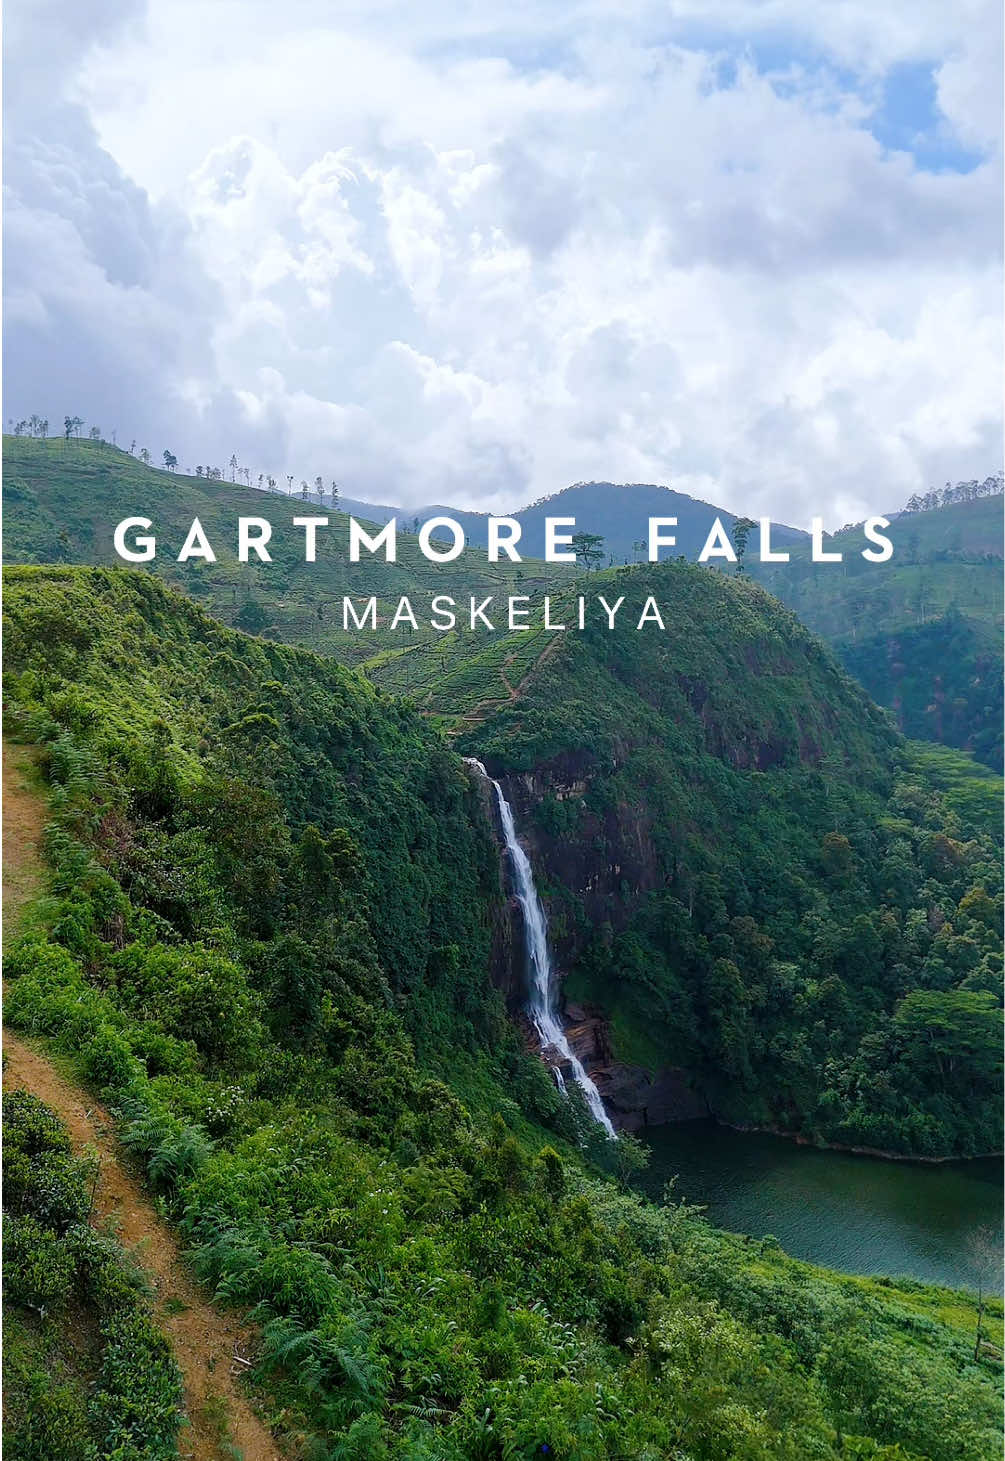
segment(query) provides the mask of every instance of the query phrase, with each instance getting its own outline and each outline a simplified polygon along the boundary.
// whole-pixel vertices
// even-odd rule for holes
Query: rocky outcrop
[[[611,1048],[607,1023],[598,1012],[577,1004],[567,1006],[566,1036],[572,1049],[585,1066],[597,1086],[613,1124],[620,1130],[637,1131],[645,1127],[708,1116],[711,1112],[706,1102],[692,1087],[686,1071],[670,1067],[655,1072],[616,1061]]]
[[[589,782],[579,758],[567,757],[568,764],[552,764],[545,773],[500,777],[504,795],[513,807],[523,840],[534,864],[578,893],[589,917],[609,916],[613,895],[638,894],[656,886],[657,862],[644,813],[640,809],[616,808],[603,820],[589,816],[573,841],[544,835],[534,816],[534,807],[546,794],[560,801],[582,798]],[[596,1084],[615,1127],[628,1131],[709,1114],[706,1102],[691,1088],[685,1071],[669,1067],[653,1072],[617,1061],[611,1044],[608,1025],[601,1011],[571,1004],[565,1010],[565,1032],[571,1047]],[[523,1012],[527,998],[524,935],[521,909],[508,884],[498,807],[489,781],[478,779],[479,793],[500,849],[500,890],[503,897],[493,917],[492,980],[504,995],[510,1013],[522,1023],[529,1048],[537,1050],[537,1036]],[[575,956],[575,938],[567,930],[552,929],[553,946],[567,969]],[[596,847],[600,839],[619,848],[616,861],[597,859]],[[557,1064],[566,1080],[572,1077],[552,1052],[542,1052],[546,1063]]]
[[[559,884],[575,895],[588,921],[595,923],[608,921],[618,928],[637,899],[661,885],[665,878],[652,840],[650,818],[645,806],[620,803],[599,814],[584,799],[595,769],[588,756],[569,753],[532,772],[499,776],[500,785],[514,812],[521,837],[536,869],[544,875],[543,881]],[[547,831],[538,813],[544,800],[581,804],[574,837]],[[555,950],[559,965],[569,968],[577,953],[574,931],[564,927],[553,928]]]

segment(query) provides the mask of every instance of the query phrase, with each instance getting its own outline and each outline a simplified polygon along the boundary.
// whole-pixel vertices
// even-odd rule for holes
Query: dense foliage
[[[973,751],[982,762],[1002,770],[1002,703],[1001,638],[1003,603],[1002,555],[1003,509],[999,477],[982,483],[983,495],[974,495],[969,484],[959,484],[936,511],[930,495],[896,519],[887,532],[895,546],[894,556],[886,565],[867,564],[861,557],[859,532],[837,534],[827,549],[844,551],[843,563],[813,565],[805,548],[794,547],[791,564],[775,567],[753,563],[750,570],[812,629],[830,642],[845,665],[877,702],[891,710],[905,734]]]
[[[475,545],[446,568],[427,562],[409,531],[419,519],[399,512],[399,562],[346,562],[347,517],[299,496],[255,491],[239,471],[199,477],[154,469],[102,440],[48,439],[23,423],[26,433],[4,438],[5,562],[118,564],[111,537],[117,521],[138,513],[153,518],[160,552],[150,569],[194,598],[223,622],[276,641],[305,645],[349,663],[365,662],[374,681],[422,702],[448,703],[450,716],[474,714],[508,699],[534,649],[541,654],[549,635],[527,633],[518,646],[500,633],[436,632],[429,626],[429,604],[435,594],[484,597],[560,594],[578,568],[536,561],[488,563]],[[747,569],[828,642],[878,703],[891,709],[904,733],[973,751],[986,764],[1001,770],[1002,501],[997,478],[919,499],[920,511],[905,511],[890,527],[895,557],[881,566],[863,561],[860,529],[837,534],[827,547],[845,554],[842,564],[812,564],[807,535],[775,527],[772,545],[790,551],[792,562],[779,566],[758,564],[756,531],[748,541]],[[634,562],[645,556],[648,516],[677,516],[677,552],[694,559],[720,510],[663,487],[583,482],[521,511],[523,554],[542,553],[544,516],[575,516],[580,527],[602,537],[602,562]],[[275,525],[270,565],[236,560],[236,519],[241,515],[264,515]],[[343,595],[378,597],[381,621],[376,629],[343,629]],[[192,520],[197,515],[219,559],[216,563],[174,561]],[[304,563],[303,534],[290,520],[306,511],[329,516],[331,527],[318,533],[318,562]],[[449,509],[474,545],[486,543],[486,515]],[[401,594],[414,597],[418,626],[388,627]],[[396,511],[343,501],[358,518],[385,521]]]
[[[882,716],[795,618],[755,584],[679,563],[598,578],[614,593],[655,594],[662,606],[667,630],[596,627],[562,638],[517,696],[461,738],[488,762],[536,828],[538,863],[550,876],[553,928],[571,975],[566,990],[615,1018],[615,1054],[653,1068],[664,1065],[688,1069],[717,1114],[736,1122],[778,1127],[817,1139],[921,1155],[967,1154],[1001,1149],[1001,883],[995,778],[972,767],[977,799],[952,803],[922,772]]]
[[[4,1363],[4,1449],[11,1461],[161,1461],[178,1455],[176,1442],[181,1418],[181,1379],[166,1342],[154,1325],[138,1276],[128,1268],[119,1245],[89,1224],[94,1173],[86,1160],[72,1156],[66,1128],[46,1105],[22,1089],[3,1097],[3,1289],[5,1305]]]
[[[889,706],[906,736],[972,750],[978,760],[1001,771],[1003,761],[1002,698],[1002,658],[997,636],[953,609],[943,616],[919,625],[908,625],[895,633],[881,632],[840,646],[841,661],[877,702]]]
[[[495,861],[460,763],[414,717],[331,663],[229,633],[145,576],[97,570],[27,570],[7,574],[8,727],[39,747],[54,816],[46,839],[53,883],[33,928],[7,955],[8,1019],[67,1053],[118,1112],[121,1133],[190,1243],[195,1266],[221,1300],[250,1307],[263,1329],[256,1378],[274,1395],[277,1423],[294,1455],[365,1460],[560,1457],[566,1461],[862,1458],[984,1461],[998,1453],[995,1353],[974,1348],[974,1304],[944,1291],[835,1276],[714,1231],[682,1206],[654,1207],[588,1170],[577,1150],[588,1128],[511,1036],[484,973]]]

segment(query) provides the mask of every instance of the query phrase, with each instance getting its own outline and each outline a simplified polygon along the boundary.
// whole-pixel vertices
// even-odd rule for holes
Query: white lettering
[[[115,528],[113,538],[115,552],[124,560],[130,562],[142,562],[154,559],[156,552],[156,539],[152,536],[140,535],[135,538],[136,549],[128,547],[125,540],[125,533],[134,528],[150,529],[152,525],[151,520],[143,517],[132,517],[120,521]]]
[[[515,546],[522,534],[522,526],[516,519],[509,517],[490,517],[488,524],[488,561],[498,562],[500,548],[511,561],[520,563],[522,559]],[[505,530],[506,536],[500,536]]]
[[[463,550],[465,545],[464,533],[459,524],[453,519],[445,517],[436,517],[425,522],[420,529],[419,536],[420,550],[426,558],[433,562],[448,562],[457,558]],[[431,542],[431,535],[434,530],[441,527],[447,529],[451,534],[453,541],[452,545],[435,552]]]
[[[245,563],[249,561],[249,550],[254,549],[260,561],[271,562],[271,557],[265,548],[272,536],[272,528],[269,522],[262,518],[241,516],[238,521],[238,554],[240,562]]]
[[[887,561],[892,557],[894,549],[892,541],[876,529],[885,529],[890,526],[889,521],[882,517],[871,517],[864,523],[864,532],[869,541],[877,545],[879,552],[869,549],[863,549],[861,556],[868,561],[879,563]]]
[[[205,535],[198,518],[194,518],[184,544],[177,558],[177,562],[183,562],[191,558],[201,558],[209,562],[216,562],[216,556]]]
[[[842,562],[843,556],[842,552],[832,553],[825,552],[823,546],[823,539],[824,533],[822,517],[814,517],[811,525],[812,545],[812,562]]]
[[[714,522],[698,560],[701,564],[713,557],[721,557],[732,563],[737,561],[735,552],[721,521],[717,516]]]
[[[648,561],[653,562],[659,562],[659,549],[664,546],[669,547],[676,546],[676,535],[664,535],[659,530],[664,527],[676,527],[678,523],[677,517],[656,517],[649,519],[648,550]]]
[[[350,561],[356,563],[360,561],[360,553],[361,547],[370,553],[375,555],[383,546],[386,562],[396,562],[396,519],[392,518],[374,537],[370,537],[354,518],[349,518],[349,539]]]
[[[562,552],[561,548],[568,547],[572,541],[571,535],[557,533],[556,528],[566,526],[575,528],[576,522],[575,518],[557,518],[547,517],[545,521],[546,539],[545,558],[547,562],[576,562],[576,556],[574,552]]]
[[[316,562],[316,531],[318,527],[328,527],[329,519],[325,517],[314,516],[310,517],[302,517],[296,516],[292,519],[294,526],[305,528],[305,562]]]
[[[350,617],[354,622],[354,627],[358,630],[366,626],[372,629],[377,628],[376,617],[377,601],[375,596],[367,600],[362,616],[358,616],[353,600],[348,597],[343,597],[343,629],[348,630]]]

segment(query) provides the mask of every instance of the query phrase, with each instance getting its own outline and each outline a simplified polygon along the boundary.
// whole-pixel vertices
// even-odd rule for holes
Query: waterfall
[[[582,1090],[594,1119],[615,1139],[616,1133],[604,1107],[599,1091],[582,1064],[570,1047],[554,1003],[554,983],[547,939],[547,926],[544,911],[537,893],[530,862],[517,837],[512,810],[498,782],[489,776],[483,764],[474,758],[465,758],[481,775],[491,782],[497,799],[506,850],[511,860],[514,885],[523,916],[529,988],[528,1012],[537,1032],[542,1050],[553,1049],[571,1069],[575,1080]],[[565,1091],[565,1083],[560,1069],[555,1065],[554,1071],[559,1088]]]

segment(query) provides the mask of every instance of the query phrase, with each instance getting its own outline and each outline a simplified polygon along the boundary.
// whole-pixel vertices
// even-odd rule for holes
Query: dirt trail
[[[248,1357],[255,1336],[234,1317],[211,1306],[187,1270],[174,1235],[157,1214],[143,1188],[123,1165],[109,1114],[57,1072],[44,1055],[4,1029],[3,1049],[8,1061],[2,1082],[5,1089],[26,1088],[55,1110],[69,1129],[75,1150],[88,1149],[99,1157],[100,1173],[95,1202],[98,1220],[107,1221],[150,1281],[157,1323],[169,1340],[183,1376],[188,1420],[179,1437],[179,1455],[198,1461],[232,1461],[235,1445],[246,1461],[281,1461],[281,1451],[239,1386],[235,1372],[245,1369],[234,1356]],[[25,781],[25,754],[3,745],[3,835],[4,913],[8,937],[26,899],[37,889],[40,865],[39,844],[45,809]]]
[[[38,890],[41,872],[40,844],[45,821],[44,803],[29,789],[28,780],[32,765],[31,756],[27,748],[13,746],[4,741],[3,746],[2,779],[3,799],[3,879],[2,902],[4,920],[10,932],[20,910],[28,899]]]
[[[451,738],[479,724],[502,705],[517,701],[533,678],[559,647],[560,641],[557,636],[547,644],[515,687],[506,675],[506,667],[514,661],[515,655],[507,656],[499,670],[499,675],[506,692],[506,698],[489,697],[477,703],[472,710],[460,717],[448,733]]]

